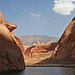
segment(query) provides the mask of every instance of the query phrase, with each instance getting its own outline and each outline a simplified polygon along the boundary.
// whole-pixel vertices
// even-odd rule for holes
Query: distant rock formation
[[[30,46],[35,45],[46,42],[56,42],[60,39],[57,37],[53,37],[45,35],[27,35],[23,36],[19,36],[22,41],[23,45]]]
[[[75,17],[74,17],[71,22],[67,27],[61,37],[58,41],[58,42],[51,43],[51,42],[42,43],[32,46],[25,48],[25,54],[31,56],[29,55],[35,56],[39,54],[49,52],[47,51],[52,51],[51,57],[48,58],[43,60],[43,61],[38,62],[38,63],[45,64],[50,64],[48,63],[53,64],[63,64],[61,63],[65,64],[69,64],[67,63],[73,64],[71,63],[75,64]]]
[[[56,53],[55,52],[55,56],[58,58],[61,58],[68,59],[72,61],[75,61],[75,17],[74,17],[71,22],[67,27],[61,37],[59,41],[58,42],[59,46]]]
[[[40,54],[47,53],[49,51],[55,50],[55,46],[56,47],[58,43],[56,42],[52,43],[50,42],[44,42],[46,43],[42,43],[35,45],[27,47],[25,45],[25,50],[24,54],[30,56],[35,56]]]
[[[23,45],[21,41],[17,36],[12,33],[12,31],[16,28],[18,27],[16,25],[5,21],[1,12],[0,10],[0,72],[7,71],[19,71],[24,69],[25,67],[24,59],[22,54],[24,50],[24,49]]]
[[[36,63],[37,64],[69,64],[69,65],[71,64],[75,64],[75,17],[74,17],[71,22],[67,27],[61,37],[58,41],[55,47],[53,44],[53,47],[54,49],[51,55],[52,56],[48,58]],[[51,44],[50,46],[50,50],[52,48]],[[54,42],[54,44],[55,44],[55,43]]]

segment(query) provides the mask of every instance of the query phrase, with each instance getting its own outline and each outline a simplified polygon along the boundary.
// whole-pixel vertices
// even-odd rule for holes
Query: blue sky
[[[5,20],[12,23],[16,24],[18,28],[13,31],[14,34],[19,35],[45,35],[57,37],[60,37],[69,23],[70,23],[72,19],[75,15],[75,0],[0,0],[0,9],[2,12]]]

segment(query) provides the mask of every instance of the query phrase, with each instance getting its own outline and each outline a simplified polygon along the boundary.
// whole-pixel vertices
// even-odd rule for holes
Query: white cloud
[[[61,14],[62,15],[70,15],[73,10],[74,12],[75,6],[75,2],[74,4],[75,0],[54,0],[54,4],[55,2],[53,10],[57,13]]]
[[[39,18],[41,14],[39,14],[31,13],[30,16],[31,17],[34,19],[38,19]]]

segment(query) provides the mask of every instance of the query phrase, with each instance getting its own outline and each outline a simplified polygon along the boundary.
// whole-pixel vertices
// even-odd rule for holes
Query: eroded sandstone
[[[74,17],[71,22],[67,27],[61,37],[59,41],[58,42],[59,46],[55,55],[57,58],[61,58],[68,59],[72,61],[75,61],[75,17]]]
[[[30,56],[38,56],[40,54],[47,53],[49,51],[55,50],[56,47],[58,43],[57,42],[51,43],[53,42],[44,42],[46,43],[42,43],[35,45],[25,48],[25,50],[24,54]]]
[[[18,39],[15,40],[15,35],[13,36],[11,32],[11,31],[15,29],[17,27],[13,24],[9,23],[5,21],[1,12],[0,10],[0,72],[7,71],[19,71],[24,69],[25,67],[24,59],[22,53],[23,49],[22,48],[21,41],[16,40]]]

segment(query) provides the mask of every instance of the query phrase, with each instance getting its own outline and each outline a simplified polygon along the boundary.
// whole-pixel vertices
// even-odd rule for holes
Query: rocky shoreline
[[[26,67],[75,67],[75,64],[28,64],[30,65],[26,65]]]

